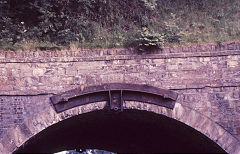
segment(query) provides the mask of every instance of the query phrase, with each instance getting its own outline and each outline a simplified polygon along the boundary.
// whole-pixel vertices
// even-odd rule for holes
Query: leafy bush
[[[143,27],[140,33],[140,35],[136,40],[137,49],[141,52],[150,51],[154,50],[159,49],[163,46],[165,40],[164,39],[164,35],[157,33],[153,33],[149,31],[146,27]]]
[[[171,13],[170,16],[171,16],[170,19],[166,22],[164,22],[163,29],[162,33],[156,33],[150,32],[150,31],[147,27],[143,27],[141,31],[139,32],[139,36],[137,36],[136,43],[137,49],[142,52],[146,51],[150,51],[154,50],[159,49],[165,44],[163,43],[170,43],[168,44],[175,43],[179,43],[181,42],[184,35],[183,31],[182,30],[177,24],[177,20],[179,20],[174,13]]]
[[[51,3],[50,3],[46,1],[35,1],[35,3],[32,3],[32,6],[38,9],[40,14],[38,17],[40,22],[36,25],[38,26],[33,29],[29,29],[29,33],[35,34],[35,37],[40,40],[45,41],[55,42],[55,43],[63,45],[68,45],[72,42],[78,41],[79,42],[84,42],[84,40],[86,40],[90,41],[94,36],[95,32],[95,28],[92,22],[90,22],[86,19],[85,19],[81,16],[72,15],[73,12],[68,12],[69,7],[73,4],[67,1],[64,5],[62,2],[57,1],[51,1]]]
[[[182,30],[177,24],[177,19],[175,14],[172,13],[170,14],[171,16],[168,22],[165,22],[165,26],[164,30],[165,40],[169,43],[179,43],[181,42],[184,35],[183,31]]]
[[[15,44],[17,42],[21,41],[23,39],[25,31],[23,25],[22,25],[19,23],[14,23],[11,18],[7,17],[2,17],[0,21],[0,29],[1,27],[0,36],[1,36],[0,39],[0,44],[5,43]]]
[[[28,1],[24,0],[20,2],[16,0],[12,0],[11,3],[9,1],[5,1],[0,3],[0,7],[5,9],[10,8],[6,12],[1,12],[0,21],[1,28],[0,35],[0,41],[15,44],[13,43],[19,42],[26,39],[34,39],[34,40],[54,42],[58,44],[64,45],[68,45],[74,41],[83,42],[84,40],[91,41],[95,34],[95,28],[94,23],[86,19],[82,16],[77,15],[73,15],[71,8],[73,2],[65,1],[65,3],[62,1],[50,0],[52,1],[44,0],[39,1],[33,0]],[[24,11],[26,6],[30,12],[34,12],[33,14],[36,15],[34,21],[28,21],[33,18],[31,14],[33,13],[28,14],[28,11]],[[78,0],[79,4],[85,1],[83,0]],[[84,4],[87,5],[88,3]],[[16,4],[13,6],[11,5]]]

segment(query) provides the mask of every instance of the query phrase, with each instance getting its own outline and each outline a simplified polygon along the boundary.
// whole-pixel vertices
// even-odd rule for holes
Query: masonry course
[[[112,83],[116,82],[140,84],[146,84],[160,88],[173,90],[179,94],[177,102],[193,109],[207,117],[218,124],[240,141],[240,42],[229,42],[218,46],[213,44],[184,47],[179,47],[165,48],[162,50],[151,53],[138,54],[132,49],[102,49],[71,51],[0,51],[0,134],[23,123],[26,118],[32,117],[49,106],[49,99],[52,95],[78,87],[84,87],[106,83]]]

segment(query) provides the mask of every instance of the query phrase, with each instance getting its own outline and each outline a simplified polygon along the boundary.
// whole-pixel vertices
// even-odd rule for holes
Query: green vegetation
[[[142,31],[139,32],[139,35],[134,43],[135,43],[136,48],[137,46],[138,51],[142,52],[155,50],[161,48],[164,44],[165,38],[163,34],[156,33],[152,33],[146,28],[148,27],[144,27],[143,26]]]
[[[0,0],[0,49],[16,50],[20,49],[25,50],[38,49],[42,50],[53,49],[100,48],[131,47],[137,47],[141,51],[152,49],[161,48],[163,45],[190,44],[210,42],[220,42],[240,39],[240,0],[20,0]]]

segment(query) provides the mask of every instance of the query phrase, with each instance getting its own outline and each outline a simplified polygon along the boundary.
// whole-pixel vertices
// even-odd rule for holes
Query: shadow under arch
[[[100,149],[120,153],[140,153],[144,152],[151,153],[160,153],[171,152],[177,153],[181,152],[213,153],[226,153],[223,149],[207,137],[194,129],[178,121],[165,116],[156,114],[152,112],[136,110],[137,109],[128,109],[118,113],[113,111],[99,110],[72,117],[53,125],[42,131],[30,139],[14,153],[48,153],[57,152],[65,150],[78,149]]]

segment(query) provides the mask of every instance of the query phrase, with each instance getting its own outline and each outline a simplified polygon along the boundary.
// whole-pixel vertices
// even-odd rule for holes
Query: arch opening
[[[102,110],[86,113],[66,119],[47,128],[30,139],[14,153],[37,152],[56,152],[78,148],[83,149],[98,149],[121,153],[138,152],[176,152],[221,153],[225,153],[225,151],[214,142],[198,131],[183,123],[168,117],[151,112],[132,109],[127,109],[122,112],[117,112],[106,110]]]

